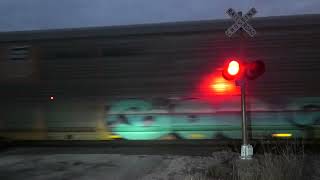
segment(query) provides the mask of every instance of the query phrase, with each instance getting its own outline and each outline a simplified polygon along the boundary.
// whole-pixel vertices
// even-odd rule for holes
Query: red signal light
[[[240,66],[238,62],[234,60],[230,62],[228,66],[228,70],[227,70],[229,74],[233,76],[238,74],[240,70]]]
[[[222,73],[223,77],[227,80],[232,80],[239,77],[236,77],[239,75],[241,71],[241,67],[240,63],[236,60],[233,60],[231,61],[227,64],[227,67],[225,67]]]
[[[263,61],[258,60],[245,63],[240,63],[240,62],[236,60],[232,60],[231,62],[230,60],[223,70],[222,74],[224,78],[224,79],[229,80],[240,79],[245,78],[251,80],[257,79],[259,77],[264,73],[266,69],[265,64]]]

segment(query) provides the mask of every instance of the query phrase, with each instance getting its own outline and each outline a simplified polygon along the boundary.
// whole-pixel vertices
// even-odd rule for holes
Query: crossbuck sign
[[[230,37],[241,28],[245,31],[252,37],[254,37],[256,33],[255,29],[249,24],[248,25],[248,20],[252,18],[257,12],[255,8],[251,8],[244,16],[238,14],[234,9],[231,8],[226,11],[226,13],[236,22],[224,32],[229,37]]]

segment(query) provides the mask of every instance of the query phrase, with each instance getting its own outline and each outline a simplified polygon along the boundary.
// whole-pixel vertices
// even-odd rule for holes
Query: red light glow
[[[228,73],[233,76],[239,73],[240,69],[240,66],[238,62],[234,60],[230,62],[228,66]]]
[[[51,95],[50,100],[54,100],[54,97],[52,96]]]
[[[211,89],[216,93],[220,93],[221,94],[226,93],[230,93],[235,92],[236,88],[236,85],[235,87],[234,83],[227,81],[223,78],[222,77],[218,77],[214,79],[213,80],[210,85]]]
[[[240,94],[240,90],[239,89],[235,84],[235,82],[224,79],[219,71],[212,74],[207,74],[209,75],[204,76],[200,84],[199,85],[199,89],[201,96],[205,98],[209,98],[213,96],[222,96],[224,97],[238,95]]]

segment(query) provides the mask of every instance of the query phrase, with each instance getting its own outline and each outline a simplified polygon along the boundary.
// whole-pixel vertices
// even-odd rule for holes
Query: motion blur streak
[[[205,76],[204,77],[199,85],[199,88],[201,96],[209,98],[209,97],[214,96],[221,95],[226,96],[224,95],[231,96],[239,95],[239,89],[235,84],[235,82],[226,80],[222,77],[221,73],[217,72],[215,73],[209,74]]]
[[[292,137],[292,134],[288,133],[279,133],[275,134],[272,134],[272,137]]]
[[[236,88],[234,84],[234,83],[224,80],[222,77],[219,77],[214,79],[211,85],[212,90],[216,93],[219,94],[223,93],[234,92]]]

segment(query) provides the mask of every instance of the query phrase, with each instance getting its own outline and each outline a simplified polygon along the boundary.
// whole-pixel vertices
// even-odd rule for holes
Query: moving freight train
[[[291,16],[258,18],[250,22],[258,32],[255,37],[242,39],[237,35],[230,38],[224,34],[225,29],[233,23],[228,20],[221,20],[107,27],[51,30],[40,30],[20,32],[0,32],[0,137],[9,139],[28,140],[107,140],[118,139],[141,140],[168,139],[241,139],[241,122],[239,88],[234,81],[223,80],[221,73],[226,60],[232,57],[236,57],[246,61],[261,60],[266,64],[266,71],[261,78],[249,82],[247,90],[248,104],[248,118],[251,138],[259,139],[270,138],[320,138],[320,84],[317,79],[320,75],[320,55],[318,45],[320,38],[320,15]]]
[[[108,111],[106,121],[114,134],[114,138],[120,138],[133,140],[174,139],[241,139],[241,117],[239,109],[241,103],[235,100],[231,103],[227,103],[223,101],[219,102],[214,99],[210,101],[205,101],[197,99],[163,100],[156,100],[151,101],[141,100],[127,100],[119,101],[113,104]],[[314,102],[319,101],[319,98],[304,98],[302,99],[291,99],[292,102],[288,102],[286,107],[274,105],[274,107],[267,107],[265,103],[250,101],[256,106],[250,108],[248,120],[250,124],[250,137],[254,139],[289,138],[320,138],[320,106],[314,105]]]

